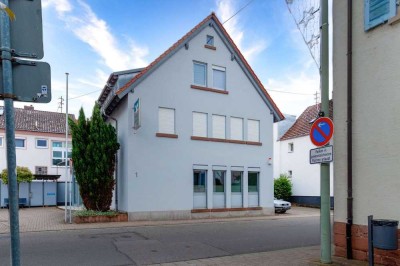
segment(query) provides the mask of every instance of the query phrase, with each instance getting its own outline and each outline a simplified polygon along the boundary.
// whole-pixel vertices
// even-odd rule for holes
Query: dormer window
[[[214,46],[214,37],[213,36],[207,35],[206,40],[206,44],[212,46]]]

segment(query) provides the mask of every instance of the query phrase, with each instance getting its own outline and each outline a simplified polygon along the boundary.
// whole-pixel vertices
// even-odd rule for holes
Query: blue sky
[[[111,72],[146,66],[212,12],[216,13],[219,19],[223,22],[248,3],[248,0],[114,0],[42,0],[43,11],[44,61],[50,63],[52,72],[52,101],[48,104],[35,104],[35,109],[42,110],[57,111],[60,96],[65,97],[65,72],[69,72],[69,112],[77,114],[82,105],[87,116],[90,116],[93,105]],[[315,103],[314,94],[319,88],[319,78],[318,71],[286,6],[285,0],[253,0],[249,5],[224,25],[282,112],[299,116],[306,107]],[[15,102],[15,107],[21,107],[27,104]],[[284,91],[289,93],[275,92]]]

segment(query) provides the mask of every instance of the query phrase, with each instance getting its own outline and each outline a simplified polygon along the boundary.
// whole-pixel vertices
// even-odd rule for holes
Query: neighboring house
[[[292,202],[303,205],[314,206],[320,206],[320,164],[310,164],[310,149],[318,148],[312,144],[309,134],[312,124],[318,116],[320,104],[317,105],[309,106],[299,117],[286,133],[280,138],[280,156],[279,160],[280,164],[280,174],[285,174],[289,176],[293,184],[292,197]],[[330,195],[333,196],[333,162],[330,165],[330,176],[331,186]],[[333,103],[331,100],[329,105],[330,111],[330,116],[332,119]],[[331,206],[333,206],[333,198],[331,201]]]
[[[274,155],[272,159],[273,161],[273,166],[274,170],[273,174],[274,178],[279,178],[280,174],[281,174],[280,165],[280,144],[279,140],[290,127],[294,124],[296,120],[296,116],[292,115],[284,114],[285,118],[286,119],[274,124],[273,129],[274,127]]]
[[[285,119],[214,13],[212,13],[147,67],[143,69],[112,73],[99,98],[102,109],[110,122],[116,124],[120,145],[116,195],[119,209],[129,212],[129,219],[175,219],[214,215],[237,215],[274,214],[273,195],[273,167],[268,160],[273,154],[273,123]]]
[[[25,106],[23,109],[19,108],[15,108],[15,130],[16,160],[17,166],[23,166],[27,167],[35,174],[62,175],[58,180],[63,182],[65,173],[65,159],[66,155],[65,138],[65,114],[53,112],[34,110],[34,106]],[[0,158],[0,170],[7,168],[6,154],[5,118],[3,114],[0,118]],[[72,148],[70,142],[69,147],[69,156]]]
[[[367,260],[367,223],[369,215],[373,215],[375,219],[391,219],[399,221],[400,185],[399,169],[400,155],[399,121],[400,107],[400,51],[400,8],[395,0],[378,0],[374,1],[333,1],[333,94],[335,105],[334,119],[335,125],[334,143],[335,163],[335,197],[334,232],[335,254],[339,256],[346,256],[361,260]],[[375,251],[375,263],[389,265],[400,265],[400,249],[396,251]],[[400,233],[399,229],[394,237],[399,240]],[[347,5],[353,3],[352,9]]]

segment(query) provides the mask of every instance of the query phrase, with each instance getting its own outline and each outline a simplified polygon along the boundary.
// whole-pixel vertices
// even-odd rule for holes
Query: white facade
[[[37,132],[21,131],[15,131],[15,137],[18,143],[24,143],[24,147],[16,147],[16,160],[17,166],[21,166],[28,167],[34,175],[37,167],[47,167],[47,174],[52,175],[62,175],[57,181],[65,181],[65,165],[57,166],[53,165],[53,159],[55,164],[56,163],[63,159],[64,154],[59,154],[65,152],[65,148],[61,147],[57,147],[61,143],[65,143],[65,135],[59,134]],[[6,153],[6,135],[4,129],[0,129],[0,170],[7,168]],[[44,146],[46,142],[48,146]]]
[[[253,211],[259,214],[273,214],[273,166],[267,163],[273,154],[273,123],[275,119],[280,120],[283,116],[273,116],[277,109],[271,110],[254,85],[254,80],[246,73],[239,63],[241,59],[233,59],[232,48],[215,20],[215,15],[211,15],[208,19],[199,24],[187,38],[186,47],[183,42],[180,47],[168,52],[167,59],[152,69],[150,74],[139,82],[119,101],[117,107],[109,114],[118,121],[118,139],[120,143],[118,175],[118,206],[120,210],[128,211],[130,219],[171,219],[188,218],[203,214],[230,215],[247,215]],[[134,120],[133,105],[139,98],[141,108],[140,112],[141,128],[133,130]],[[205,47],[206,41],[211,36],[214,40],[214,47]],[[221,175],[226,176],[223,186],[219,182]],[[249,179],[258,181],[256,185],[249,183]],[[204,78],[198,77],[199,73],[205,73]]]

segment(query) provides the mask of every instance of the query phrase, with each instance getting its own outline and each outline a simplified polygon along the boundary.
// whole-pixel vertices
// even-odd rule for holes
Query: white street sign
[[[320,148],[312,149],[310,151],[310,164],[317,164],[324,163],[328,163],[333,161],[333,146],[329,145],[331,146],[325,146]]]

